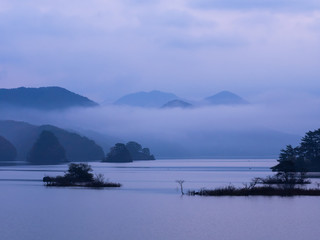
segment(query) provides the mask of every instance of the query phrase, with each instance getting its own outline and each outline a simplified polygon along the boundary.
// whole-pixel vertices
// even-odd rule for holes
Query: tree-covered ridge
[[[26,123],[27,122],[9,121],[10,120],[4,121],[0,120],[0,134],[13,144],[17,150],[17,156],[16,160],[25,161],[30,150],[42,131],[49,131],[53,133],[58,139],[60,143],[66,151],[66,158],[70,161],[86,162],[89,161],[99,161],[105,157],[103,149],[92,140],[88,138],[77,133],[68,131],[51,125],[47,125],[37,126]]]
[[[137,160],[155,160],[155,158],[150,152],[149,148],[142,148],[142,147],[139,143],[132,141],[131,141],[126,144],[120,143],[115,144],[115,146],[111,148],[104,161],[109,162],[131,162]]]
[[[0,136],[0,161],[11,161],[15,160],[16,156],[17,156],[17,152],[15,147],[14,147],[12,143],[11,143],[6,139],[4,137]]]
[[[57,138],[52,132],[48,131],[43,131],[31,149],[27,157],[27,161],[31,163],[38,164],[52,164],[61,163],[66,161],[66,154],[65,150],[61,144],[59,142]]]
[[[278,160],[279,164],[271,168],[274,171],[320,171],[320,129],[316,130],[307,132],[301,141],[300,145],[296,147],[292,147],[291,145],[287,145],[285,149],[282,149]]]

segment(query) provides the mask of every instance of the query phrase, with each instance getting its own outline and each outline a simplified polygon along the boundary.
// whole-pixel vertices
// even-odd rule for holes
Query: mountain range
[[[187,108],[200,106],[217,105],[239,105],[248,104],[248,102],[241,97],[231,92],[227,91],[223,91],[209,97],[207,97],[202,100],[198,102],[190,103],[193,102],[179,97],[174,94],[165,92],[157,91],[152,91],[150,92],[139,92],[126,95],[114,102],[115,105],[124,105],[136,107],[149,108]]]
[[[61,110],[74,107],[93,107],[99,105],[88,98],[72,92],[66,89],[59,87],[49,87],[31,88],[19,87],[21,88],[5,89],[0,89],[0,106],[5,107],[27,108],[43,110]]]
[[[169,93],[158,91],[152,91],[150,92],[139,92],[126,95],[114,102],[114,104],[119,105],[125,105],[137,107],[158,108],[162,107],[164,104],[170,101],[178,98],[177,96],[171,93]]]
[[[222,91],[212,96],[205,98],[205,100],[208,104],[215,105],[235,105],[248,104],[248,102],[239,96],[231,92],[227,91]]]

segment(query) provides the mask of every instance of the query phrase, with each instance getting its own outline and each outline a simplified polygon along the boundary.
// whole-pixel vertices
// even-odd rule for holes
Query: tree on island
[[[48,131],[42,131],[38,138],[31,149],[27,157],[27,161],[28,161],[35,164],[54,164],[66,162],[66,155],[65,150],[63,147],[59,142],[57,138],[52,132]]]
[[[128,150],[125,145],[121,143],[116,143],[114,147],[111,148],[109,153],[107,155],[105,160],[103,161],[110,162],[131,162],[133,161],[129,151]]]
[[[139,143],[132,141],[131,141],[126,144],[126,148],[127,148],[131,155],[133,160],[155,160],[155,158],[154,156],[150,154],[150,152],[149,148],[142,148],[142,147]]]
[[[82,163],[78,164],[73,163],[69,164],[69,168],[65,176],[71,182],[89,182],[93,181],[94,177],[93,173],[91,172],[93,171],[90,165]]]
[[[0,161],[12,161],[16,159],[17,153],[16,149],[13,144],[12,144],[6,139],[0,136]]]
[[[274,171],[292,172],[303,171],[320,171],[320,129],[316,130],[307,132],[301,141],[300,145],[296,147],[292,147],[291,145],[287,145],[286,149],[282,149],[278,160],[278,164],[271,169]]]

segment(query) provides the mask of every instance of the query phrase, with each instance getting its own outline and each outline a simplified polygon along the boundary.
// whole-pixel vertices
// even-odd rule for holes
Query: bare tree
[[[180,187],[181,195],[184,195],[183,187],[183,183],[186,181],[182,180],[176,180],[177,184],[178,183]]]

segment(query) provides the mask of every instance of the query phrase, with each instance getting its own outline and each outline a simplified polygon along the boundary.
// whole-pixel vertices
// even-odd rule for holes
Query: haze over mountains
[[[17,149],[19,159],[24,159],[33,142],[42,130],[50,130],[58,137],[62,145],[66,146],[71,143],[67,152],[67,158],[74,161],[87,161],[101,159],[104,150],[107,154],[111,146],[119,142],[137,141],[143,145],[148,146],[157,158],[236,157],[276,157],[281,149],[288,144],[297,144],[300,138],[299,134],[293,134],[282,132],[280,128],[276,131],[269,127],[268,115],[257,118],[261,114],[259,108],[233,93],[225,91],[192,103],[173,94],[157,91],[136,93],[127,95],[118,100],[114,105],[100,106],[87,98],[61,88],[48,88],[30,89],[20,88],[12,90],[14,98],[8,98],[8,91],[0,91],[0,99],[18,99],[15,104],[6,104],[7,108],[0,108],[0,119],[16,121],[0,121],[0,134],[13,144]],[[37,100],[33,99],[33,94],[22,95],[26,98],[24,104],[19,92],[30,91],[36,94]],[[45,110],[65,110],[60,113]],[[59,98],[61,92],[69,96]],[[118,105],[125,105],[133,108],[123,108]],[[56,105],[55,99],[59,99]],[[21,110],[15,110],[19,106]],[[14,106],[11,110],[10,106]]]

